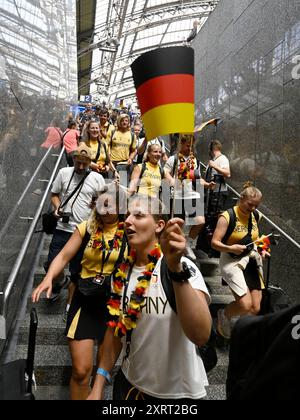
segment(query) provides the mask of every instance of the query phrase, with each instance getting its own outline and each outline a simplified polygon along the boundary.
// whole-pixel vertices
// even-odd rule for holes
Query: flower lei
[[[114,335],[121,337],[126,335],[128,331],[136,328],[138,318],[145,299],[146,290],[148,289],[152,274],[157,262],[161,255],[161,249],[159,244],[156,244],[154,249],[148,254],[148,259],[149,261],[145,269],[139,277],[135,289],[131,294],[127,311],[125,312],[121,310],[121,306],[122,292],[127,280],[127,274],[130,268],[134,263],[136,256],[135,250],[132,250],[124,262],[119,267],[113,278],[111,296],[107,304],[109,312],[113,317],[113,320],[109,321],[107,325],[115,329]]]
[[[268,237],[264,235],[263,235],[256,241],[257,248],[260,254],[262,251],[266,251],[266,252],[270,253],[270,245],[271,245],[270,241]]]
[[[180,163],[178,170],[178,178],[181,182],[182,181],[186,179],[191,179],[193,178],[193,174],[196,167],[196,159],[193,153],[191,153],[187,161],[185,160],[184,156],[180,153],[179,152],[178,156]]]
[[[108,240],[108,245],[114,249],[120,249],[122,245],[122,242],[125,231],[124,226],[125,226],[124,222],[119,222],[114,238],[109,241]],[[96,232],[92,243],[92,248],[97,248],[101,251],[103,249],[103,245],[105,245],[103,239],[103,232],[101,227],[99,227]]]

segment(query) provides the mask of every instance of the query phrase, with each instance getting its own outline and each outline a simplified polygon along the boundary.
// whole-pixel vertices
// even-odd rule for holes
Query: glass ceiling
[[[135,93],[130,66],[133,61],[142,53],[160,46],[179,45],[187,44],[187,39],[193,27],[193,22],[198,21],[197,30],[199,30],[219,1],[189,0],[172,1],[150,0],[97,0],[95,24],[93,40],[88,48],[78,52],[79,57],[87,51],[93,50],[91,77],[88,83],[94,101],[105,101],[111,103],[122,98],[135,98]]]

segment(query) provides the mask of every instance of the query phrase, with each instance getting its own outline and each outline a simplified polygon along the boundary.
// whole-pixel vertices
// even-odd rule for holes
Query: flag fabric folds
[[[137,96],[143,122],[148,140],[150,140],[158,136],[173,133],[190,132],[194,132],[194,50],[189,47],[169,47],[156,49],[141,55],[131,65]]]

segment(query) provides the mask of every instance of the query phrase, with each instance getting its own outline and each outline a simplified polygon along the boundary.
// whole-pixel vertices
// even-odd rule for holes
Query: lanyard
[[[124,287],[122,303],[122,311],[124,314],[125,306],[125,302],[129,284],[133,268],[133,265],[130,265],[130,266],[127,277],[126,278]],[[128,358],[130,352],[130,348],[131,340],[132,330],[127,330],[126,335],[126,349],[124,357],[124,360]],[[129,299],[130,301],[130,296]]]
[[[100,275],[104,274],[103,273],[105,263],[108,261],[113,250],[114,246],[115,239],[116,237],[116,233],[114,236],[112,240],[111,239],[112,243],[109,249],[107,254],[106,255],[106,250],[104,234],[102,231],[102,241],[101,239],[102,245],[102,251],[101,268]],[[116,231],[117,232],[118,230],[118,226]]]

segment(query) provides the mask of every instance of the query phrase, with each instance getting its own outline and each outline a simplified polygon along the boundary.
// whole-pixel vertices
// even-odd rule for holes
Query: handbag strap
[[[248,236],[252,237],[252,212],[251,212],[249,217],[248,224],[248,230],[247,234]]]

